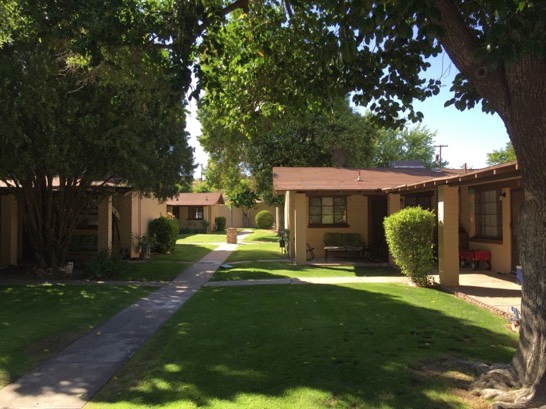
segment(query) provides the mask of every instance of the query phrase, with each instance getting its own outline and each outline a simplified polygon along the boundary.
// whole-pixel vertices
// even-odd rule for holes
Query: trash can
[[[517,266],[516,267],[516,274],[517,282],[521,285],[523,282],[523,272],[522,267],[523,266],[519,265]]]
[[[237,244],[237,229],[235,228],[228,228],[226,233],[227,235],[227,243],[230,244]]]

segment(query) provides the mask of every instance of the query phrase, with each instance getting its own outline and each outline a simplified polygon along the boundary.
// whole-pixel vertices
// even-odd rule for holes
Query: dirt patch
[[[40,362],[58,352],[63,350],[73,343],[86,333],[86,331],[82,330],[80,331],[73,331],[58,335],[47,337],[39,340],[29,345],[25,349],[25,355],[37,358]]]
[[[446,385],[451,394],[458,397],[462,401],[469,407],[475,409],[487,409],[491,408],[491,402],[481,397],[477,396],[471,392],[471,385],[478,375],[479,369],[479,364],[467,361],[448,358],[423,361],[413,367],[414,372],[420,381],[424,384],[433,380],[439,380]]]

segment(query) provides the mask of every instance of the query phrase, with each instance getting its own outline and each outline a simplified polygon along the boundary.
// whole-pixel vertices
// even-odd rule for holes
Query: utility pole
[[[432,147],[437,148],[439,148],[439,154],[436,154],[436,163],[438,168],[441,168],[442,166],[442,148],[444,147],[448,147],[448,145],[435,145]]]

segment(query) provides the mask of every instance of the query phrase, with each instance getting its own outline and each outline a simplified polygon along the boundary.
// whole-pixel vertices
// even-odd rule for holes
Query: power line
[[[448,145],[435,145],[432,147],[437,148],[439,148],[439,154],[436,154],[436,164],[438,168],[441,168],[442,166],[442,148],[444,147],[448,147]]]

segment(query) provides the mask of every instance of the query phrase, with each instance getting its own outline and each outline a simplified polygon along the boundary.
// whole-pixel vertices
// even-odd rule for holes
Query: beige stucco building
[[[244,209],[248,214],[248,222],[246,226],[243,217],[243,209],[227,206],[224,201],[222,193],[218,192],[210,192],[208,193],[182,193],[167,201],[167,210],[176,216],[179,222],[182,231],[215,231],[215,219],[218,217],[224,217],[226,221],[226,227],[250,227],[255,228],[256,226],[255,217],[258,212],[264,210],[269,210],[275,217],[276,209],[263,203],[258,203],[254,208]]]
[[[405,207],[417,205],[433,210],[437,216],[437,227],[436,236],[440,279],[444,284],[453,285],[458,283],[460,258],[459,249],[486,250],[491,252],[491,268],[499,273],[513,271],[518,263],[517,241],[515,237],[515,227],[523,197],[523,189],[517,161],[475,171],[453,170],[443,169],[439,171],[415,168],[353,169],[325,168],[288,168],[278,167],[273,169],[275,192],[285,194],[285,223],[283,228],[290,231],[290,249],[297,264],[306,263],[306,249],[308,244],[315,249],[315,256],[324,257],[324,237],[327,232],[348,232],[360,234],[368,257],[387,260],[388,255],[384,237],[383,218]]]
[[[162,215],[166,215],[166,204],[153,197],[145,197],[136,192],[122,189],[104,198],[95,206],[80,215],[77,228],[74,233],[69,252],[69,259],[76,259],[96,255],[100,250],[109,249],[116,251],[121,251],[129,257],[134,258],[139,256],[139,250],[137,244],[137,237],[147,233],[148,223],[152,220]],[[17,265],[23,261],[32,259],[31,249],[26,236],[19,205],[12,194],[1,194],[0,199],[0,266]]]
[[[121,252],[130,258],[139,258],[138,237],[147,234],[150,221],[171,212],[177,216],[181,229],[213,231],[215,218],[222,216],[226,218],[226,227],[243,227],[242,209],[226,207],[221,193],[186,193],[167,201],[162,201],[153,196],[147,197],[126,188],[119,188],[112,194],[101,200],[98,205],[80,214],[77,228],[73,236],[69,251],[68,261],[91,257],[106,249]],[[17,265],[33,259],[32,251],[24,227],[20,208],[14,196],[6,191],[0,192],[0,268],[11,265]],[[261,210],[270,210],[275,216],[275,209],[260,203],[256,208],[249,209],[249,227],[255,227],[255,214]]]

